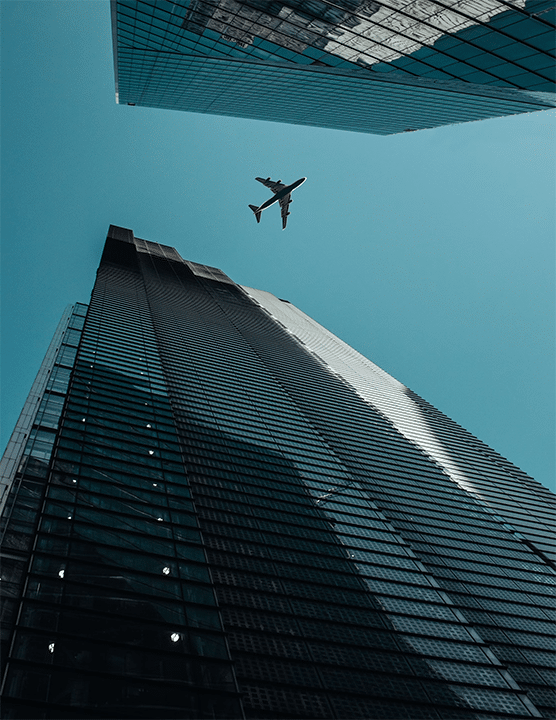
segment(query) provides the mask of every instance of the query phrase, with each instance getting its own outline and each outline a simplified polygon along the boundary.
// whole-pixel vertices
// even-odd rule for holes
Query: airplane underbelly
[[[260,207],[261,211],[269,207],[273,204],[279,200],[279,195],[277,195],[264,202]]]

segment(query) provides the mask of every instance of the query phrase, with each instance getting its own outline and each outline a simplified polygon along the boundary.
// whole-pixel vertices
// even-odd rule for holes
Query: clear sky
[[[76,301],[88,302],[109,223],[131,228],[138,237],[175,246],[184,258],[221,268],[238,283],[266,290],[290,301],[545,485],[554,488],[554,283],[556,110],[386,137],[115,105],[109,1],[105,0],[3,0],[2,157],[2,375],[3,397],[2,449],[6,443],[64,307]],[[253,179],[257,175],[290,182],[304,175],[309,180],[295,192],[287,230],[282,232],[277,206],[265,211],[258,226],[247,204],[261,204],[270,193]]]

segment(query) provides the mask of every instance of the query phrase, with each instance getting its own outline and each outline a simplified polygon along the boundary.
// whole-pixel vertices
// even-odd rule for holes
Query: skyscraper
[[[3,460],[2,568],[3,608],[3,709],[5,718],[431,718],[437,719],[550,718],[553,711],[554,555],[549,541],[551,493],[289,303],[268,293],[237,285],[219,270],[183,260],[173,248],[135,238],[131,230],[111,226],[89,306],[78,304],[65,313]]]
[[[279,0],[180,0],[111,0],[117,102],[124,104],[234,116],[387,135],[394,133],[551,108],[555,106],[555,12],[552,0],[338,0]]]

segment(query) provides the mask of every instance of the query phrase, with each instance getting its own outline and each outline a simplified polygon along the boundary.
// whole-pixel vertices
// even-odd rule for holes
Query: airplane
[[[283,184],[281,180],[274,182],[269,177],[265,179],[256,176],[256,180],[270,188],[275,195],[258,207],[253,205],[249,205],[250,209],[254,212],[257,222],[260,222],[260,217],[263,210],[269,207],[276,202],[280,203],[282,222],[282,229],[286,229],[287,219],[289,214],[288,209],[289,205],[292,201],[291,196],[292,191],[305,182],[306,178],[304,177],[287,186]]]

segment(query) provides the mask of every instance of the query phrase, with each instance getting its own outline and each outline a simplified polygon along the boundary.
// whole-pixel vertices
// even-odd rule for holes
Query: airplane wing
[[[286,186],[279,181],[274,183],[270,178],[263,179],[265,178],[256,177],[256,180],[260,182],[264,185],[272,190],[272,192],[276,194]]]
[[[281,210],[282,224],[282,229],[285,229],[287,224],[287,218],[290,213],[288,211],[289,205],[292,201],[291,196],[291,192],[289,194],[279,200]]]

